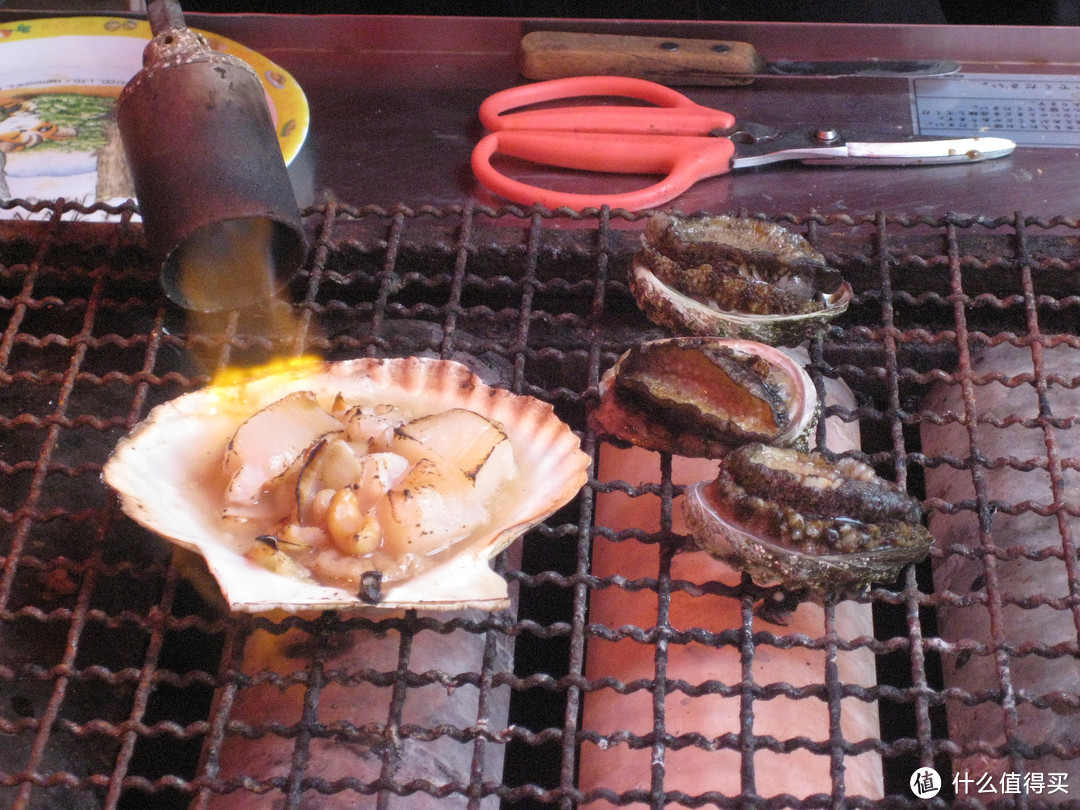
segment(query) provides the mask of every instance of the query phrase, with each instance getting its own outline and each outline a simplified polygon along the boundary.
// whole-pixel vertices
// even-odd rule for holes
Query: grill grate
[[[874,637],[841,638],[835,604],[825,605],[824,634],[811,638],[762,621],[749,583],[711,583],[704,591],[738,601],[741,623],[719,632],[667,623],[672,594],[703,591],[672,572],[686,545],[670,530],[679,488],[666,457],[645,483],[593,479],[580,495],[498,562],[518,593],[517,611],[492,615],[282,618],[221,615],[199,565],[125,519],[98,474],[114,443],[155,404],[206,384],[215,368],[310,349],[330,358],[420,353],[467,360],[504,387],[550,401],[593,453],[604,452],[584,424],[599,376],[632,342],[660,335],[638,312],[624,282],[642,218],[604,211],[578,215],[478,208],[380,210],[331,204],[305,212],[313,243],[309,264],[291,290],[307,324],[302,346],[263,340],[252,315],[194,327],[162,297],[127,207],[119,224],[59,220],[77,206],[35,206],[48,220],[0,223],[0,563],[0,806],[17,808],[210,807],[221,796],[233,806],[309,807],[338,798],[345,806],[572,807],[589,797],[650,806],[922,806],[907,784],[915,769],[934,765],[945,777],[939,803],[1033,807],[1080,796],[1080,737],[1072,726],[1038,737],[1025,712],[1063,718],[1080,709],[1075,683],[1023,679],[1029,665],[1079,664],[1080,574],[1076,564],[1076,411],[1058,411],[1054,392],[1078,389],[1080,224],[1074,219],[786,216],[780,221],[809,238],[854,284],[857,299],[847,314],[809,349],[814,380],[843,379],[855,393],[855,408],[832,407],[830,415],[862,426],[862,457],[924,499],[931,517],[974,516],[975,545],[938,546],[931,561],[908,570],[896,587],[876,587],[861,601],[873,607]],[[986,382],[1036,391],[1034,410],[979,418],[1038,431],[1043,452],[1032,458],[986,451],[973,429],[970,442],[931,456],[922,445],[927,428],[974,424]],[[645,786],[623,794],[601,783],[585,795],[578,779],[579,751],[596,745],[648,751]],[[740,765],[736,791],[672,792],[664,762],[687,748],[733,753]],[[771,793],[758,779],[762,752],[824,756],[831,785],[807,800]],[[602,732],[581,721],[582,703],[603,690],[650,695],[652,732]],[[738,723],[722,737],[665,725],[666,697],[729,695],[739,700]],[[684,683],[667,674],[669,649],[692,644],[733,649],[742,662],[739,682]],[[779,697],[828,704],[828,738],[755,734],[754,715]],[[588,640],[636,640],[652,675],[631,683],[586,678]],[[593,573],[591,554],[596,538],[662,548],[652,576],[632,581]],[[596,500],[614,492],[657,497],[660,532],[614,531],[596,522]],[[590,622],[589,597],[605,590],[635,592],[656,601],[656,621],[642,626]],[[757,658],[793,647],[821,651],[825,665],[817,682],[756,682]],[[999,516],[1050,516],[1057,542],[1037,549],[991,532]],[[1028,793],[997,776],[996,795],[976,795],[976,785],[950,784],[953,768],[972,777],[971,756],[1001,757]],[[854,757],[869,750],[884,760],[885,799],[850,794],[844,779]],[[469,716],[428,726],[409,708],[420,693],[470,694]],[[1047,497],[1001,498],[986,481],[1001,469],[1046,471]],[[343,670],[340,657],[359,632],[390,639],[391,658]],[[846,740],[840,722],[850,700],[877,707],[881,738]],[[1054,638],[1010,635],[1010,614],[1065,616],[1072,631]],[[1017,345],[1033,364],[1030,375],[979,370],[982,349]],[[843,683],[836,662],[848,650],[866,650],[875,658],[877,685]],[[962,607],[983,617],[989,636],[943,635],[943,616]],[[966,707],[986,711],[983,736],[950,739],[948,719]],[[476,666],[443,670],[431,651],[475,639]],[[385,700],[383,715],[366,726],[333,717],[334,705]],[[274,768],[252,756],[235,771],[230,745],[269,741],[282,753]],[[398,755],[440,745],[455,752],[418,777]],[[945,678],[973,660],[989,662],[994,681],[976,690]],[[951,469],[974,485],[971,495],[927,494],[935,472]],[[293,708],[253,719],[236,712],[259,689]],[[973,562],[980,574],[961,589],[933,585],[948,563]],[[263,667],[251,652],[253,642],[289,645],[288,667]],[[335,751],[373,751],[373,771],[334,771]],[[1033,594],[1012,591],[1017,568],[1035,567],[1054,586]],[[960,415],[931,407],[934,386],[959,393]]]

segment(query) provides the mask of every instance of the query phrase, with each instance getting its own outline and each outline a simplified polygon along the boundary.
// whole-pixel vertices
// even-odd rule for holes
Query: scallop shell
[[[757,264],[805,270],[828,269],[823,258],[805,239],[777,225],[758,221],[721,216],[701,219],[686,219],[659,214],[649,221],[643,250],[635,256],[629,286],[638,304],[649,319],[677,334],[706,335],[753,340],[774,345],[795,345],[819,332],[829,321],[846,310],[852,299],[853,291],[849,283],[843,280],[833,292],[820,295],[825,307],[808,312],[759,314],[720,308],[714,301],[705,301],[687,294],[661,280],[646,263],[646,252],[658,257],[669,250],[687,255],[671,262],[712,262],[714,267],[723,267],[725,273],[742,274]],[[708,247],[708,257],[697,256],[694,247]]]
[[[243,557],[250,538],[237,538],[221,518],[223,488],[221,468],[225,447],[243,420],[291,392],[311,390],[328,410],[338,392],[352,403],[390,404],[418,417],[463,407],[501,424],[514,447],[519,476],[503,510],[492,523],[448,559],[410,579],[384,584],[377,609],[419,608],[449,611],[473,606],[496,611],[509,605],[506,581],[491,569],[489,561],[518,537],[572,499],[587,480],[588,456],[581,450],[579,440],[546,403],[486,385],[460,363],[413,356],[401,359],[365,359],[319,364],[313,371],[283,371],[236,385],[208,387],[157,406],[115,449],[103,472],[103,479],[120,494],[122,510],[138,523],[173,542],[202,555],[231,609],[253,612],[280,609],[291,612],[330,609],[370,609],[372,605],[344,589],[274,574]]]

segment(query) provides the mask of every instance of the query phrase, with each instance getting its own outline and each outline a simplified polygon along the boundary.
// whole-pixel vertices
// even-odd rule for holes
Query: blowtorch
[[[162,287],[169,298],[189,310],[208,312],[239,308],[271,299],[303,263],[308,249],[303,225],[260,79],[248,64],[233,56],[212,50],[202,35],[187,28],[177,0],[150,0],[146,9],[153,38],[143,52],[143,67],[125,86],[118,101],[117,122],[132,177],[147,242],[154,260],[160,263]]]

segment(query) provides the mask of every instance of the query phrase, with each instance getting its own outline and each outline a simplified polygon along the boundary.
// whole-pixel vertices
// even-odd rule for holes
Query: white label
[[[1080,147],[1080,77],[1026,74],[954,74],[948,76],[913,79],[911,92],[913,124],[916,133],[927,136],[993,135],[1008,138],[1022,146]]]

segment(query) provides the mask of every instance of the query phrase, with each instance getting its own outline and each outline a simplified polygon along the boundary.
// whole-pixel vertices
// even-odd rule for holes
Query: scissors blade
[[[959,71],[961,66],[956,61],[939,59],[874,59],[819,61],[800,61],[780,59],[766,64],[759,75],[773,77],[814,77],[819,78],[870,77],[887,78],[892,77],[911,78],[948,75]]]
[[[1012,140],[996,137],[974,137],[915,141],[885,142],[849,142],[838,145],[783,149],[763,154],[733,158],[732,169],[744,169],[780,162],[795,161],[810,165],[855,166],[890,166],[947,164],[979,162],[1003,157],[1013,152],[1016,145]]]

